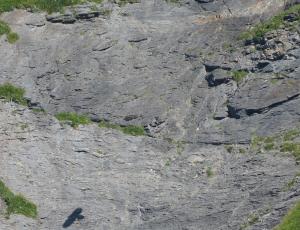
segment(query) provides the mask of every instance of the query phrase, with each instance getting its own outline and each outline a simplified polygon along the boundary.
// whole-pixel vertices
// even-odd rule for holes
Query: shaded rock
[[[267,111],[273,108],[296,98],[300,93],[299,88],[300,84],[300,80],[286,79],[282,79],[279,83],[273,84],[268,82],[271,81],[270,76],[262,77],[256,78],[254,75],[249,81],[238,90],[234,96],[234,97],[229,100],[228,109],[229,107],[229,116],[236,118],[240,118],[246,116],[251,116],[254,114],[262,113]]]
[[[86,4],[84,5],[75,6],[72,8],[67,8],[64,13],[55,13],[46,16],[47,21],[54,23],[58,23],[69,24],[75,23],[78,20],[88,20],[94,18],[99,17],[102,12],[103,14],[103,12],[99,10],[94,10],[98,8],[90,4]]]
[[[231,78],[229,72],[222,69],[216,69],[209,73],[206,77],[207,80],[209,85],[212,86],[216,86],[222,84],[227,83],[229,82]]]

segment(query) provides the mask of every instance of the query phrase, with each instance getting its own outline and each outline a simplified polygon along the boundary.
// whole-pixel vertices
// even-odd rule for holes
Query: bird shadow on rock
[[[68,216],[68,217],[62,226],[64,227],[62,228],[67,228],[71,226],[76,220],[80,220],[84,219],[84,216],[82,215],[81,214],[83,210],[81,209],[83,208],[78,208],[74,210],[71,215]]]

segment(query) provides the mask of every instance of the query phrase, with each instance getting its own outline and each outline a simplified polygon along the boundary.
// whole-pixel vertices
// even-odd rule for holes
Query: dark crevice
[[[287,98],[286,100],[280,101],[270,105],[269,106],[257,109],[236,109],[236,108],[229,105],[227,106],[228,108],[228,117],[236,119],[240,119],[242,114],[244,114],[247,116],[253,116],[253,115],[265,113],[271,110],[272,109],[282,105],[293,100],[298,99],[298,97],[300,94],[300,93],[297,94]]]

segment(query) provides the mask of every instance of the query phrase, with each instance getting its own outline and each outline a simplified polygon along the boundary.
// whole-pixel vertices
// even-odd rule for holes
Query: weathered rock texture
[[[224,44],[230,43],[251,23],[255,23],[283,9],[287,2],[276,0],[183,1],[179,5],[160,0],[144,0],[136,4],[130,4],[120,8],[116,4],[106,3],[96,9],[81,5],[74,11],[66,11],[62,14],[48,15],[17,10],[1,15],[21,37],[14,46],[0,38],[0,83],[10,82],[25,89],[32,108],[44,108],[48,114],[37,114],[28,109],[9,103],[0,102],[0,177],[13,191],[22,193],[38,205],[39,215],[37,221],[13,215],[9,220],[0,218],[0,229],[61,229],[66,218],[77,208],[82,208],[85,218],[75,223],[68,229],[167,229],[238,230],[252,213],[260,215],[260,221],[246,229],[271,229],[277,224],[290,206],[300,195],[300,183],[291,190],[284,190],[285,186],[299,170],[292,157],[269,154],[257,154],[247,148],[246,154],[233,154],[226,151],[223,144],[249,144],[252,134],[267,135],[296,127],[300,121],[299,76],[300,40],[298,31],[291,32],[283,29],[275,35],[270,34],[265,42],[260,44],[252,43],[229,51]],[[113,130],[99,129],[95,124],[75,129],[60,125],[52,116],[61,111],[73,111],[90,116],[94,121],[105,120],[122,125],[144,125],[150,137],[130,137]],[[251,72],[239,85],[230,78],[230,71],[243,69]],[[210,167],[213,172],[213,178],[206,175]]]
[[[257,213],[263,212],[261,222],[251,229],[268,229],[277,224],[287,208],[299,195],[300,188],[284,191],[287,181],[292,179],[299,169],[291,158],[269,154],[239,154],[227,153],[224,147],[191,145],[178,146],[162,140],[145,137],[130,137],[111,130],[102,130],[93,124],[76,130],[68,126],[63,127],[51,116],[33,113],[27,109],[8,104],[0,103],[1,133],[1,176],[10,188],[25,195],[35,202],[39,209],[39,220],[31,220],[14,216],[8,220],[0,219],[1,229],[61,229],[65,220],[77,208],[82,208],[85,218],[71,226],[70,229],[208,229],[239,229],[252,212]],[[210,167],[215,175],[208,177],[206,173]]]

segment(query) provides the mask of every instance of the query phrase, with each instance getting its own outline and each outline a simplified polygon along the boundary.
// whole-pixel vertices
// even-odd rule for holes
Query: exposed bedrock
[[[209,89],[204,80],[206,72],[200,63],[219,47],[220,42],[228,41],[242,30],[253,15],[263,16],[279,10],[283,7],[282,1],[266,1],[262,3],[255,1],[211,1],[201,4],[189,0],[181,6],[169,4],[162,1],[141,1],[143,2],[120,8],[108,3],[105,7],[112,8],[111,16],[93,18],[92,22],[83,19],[73,24],[54,24],[46,21],[44,14],[34,14],[23,11],[16,11],[2,15],[20,35],[21,39],[16,46],[12,46],[3,41],[1,45],[1,82],[9,81],[25,88],[32,103],[41,105],[45,110],[53,114],[63,111],[73,111],[90,115],[95,120],[105,119],[123,125],[132,124],[149,125],[157,118],[165,122],[165,127],[157,135],[171,136],[197,142],[190,127],[199,129],[209,136],[217,132],[212,126],[214,114],[217,119],[221,120],[227,116],[227,108],[223,104],[225,91],[232,90],[232,88],[221,90]],[[220,16],[213,20],[208,13],[208,3]],[[75,14],[86,12],[88,7],[75,7]],[[224,3],[228,8],[233,15],[224,14]],[[224,141],[231,142],[230,134]],[[199,8],[189,7],[194,4],[198,4]],[[196,118],[188,118],[195,113]],[[215,142],[208,138],[205,142]]]
[[[263,39],[249,39],[244,43],[236,38],[252,25],[273,15],[296,1],[268,0],[183,0],[176,4],[166,0],[143,0],[139,3],[120,6],[110,1],[95,5],[86,4],[70,7],[59,13],[51,14],[18,10],[1,14],[0,18],[8,23],[21,38],[14,44],[8,43],[3,35],[0,39],[0,84],[7,82],[25,89],[29,107],[19,105],[0,99],[0,179],[16,194],[21,193],[38,206],[38,219],[31,219],[14,214],[8,220],[1,215],[6,203],[0,199],[0,230],[62,229],[65,221],[75,210],[81,210],[84,217],[74,222],[68,229],[150,230],[240,230],[244,226],[248,230],[271,230],[300,197],[299,168],[292,154],[265,150],[259,151],[250,144],[254,136],[270,136],[299,127],[300,117],[300,47],[299,24],[291,30],[280,28],[275,32],[268,32]],[[60,112],[74,112],[88,115],[93,122],[89,125],[73,128],[66,124],[61,124],[53,116]],[[139,137],[123,134],[119,126],[144,125],[147,135]],[[100,128],[97,123],[104,120],[117,129]],[[249,225],[249,219],[252,215],[259,216],[256,222]],[[295,16],[287,15],[284,20],[292,24]]]

